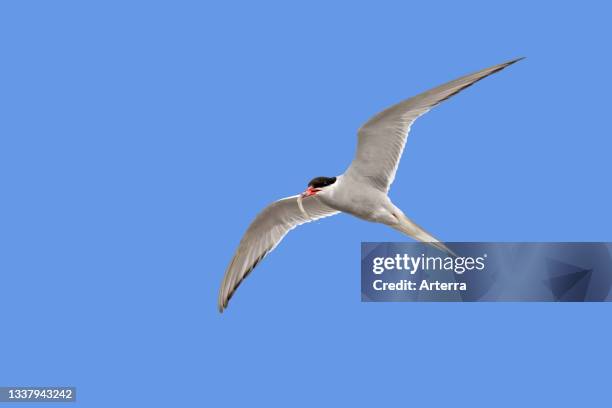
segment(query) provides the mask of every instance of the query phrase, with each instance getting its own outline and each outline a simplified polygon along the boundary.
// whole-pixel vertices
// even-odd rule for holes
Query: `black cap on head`
[[[336,177],[316,177],[309,182],[308,187],[320,188],[328,186],[335,183],[336,179]]]

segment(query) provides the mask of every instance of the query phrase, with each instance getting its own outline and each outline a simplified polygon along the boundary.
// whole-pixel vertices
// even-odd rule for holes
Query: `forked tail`
[[[414,239],[428,244],[452,256],[457,257],[457,255],[445,245],[412,221],[402,213],[398,218],[400,222],[390,226]]]

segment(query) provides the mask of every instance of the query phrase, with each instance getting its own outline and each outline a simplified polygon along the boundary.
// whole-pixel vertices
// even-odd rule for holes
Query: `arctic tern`
[[[395,176],[411,125],[419,117],[438,104],[486,77],[522,59],[518,58],[459,78],[396,104],[375,115],[358,130],[358,142],[355,157],[344,174],[334,177],[316,177],[309,182],[306,190],[301,194],[281,199],[264,208],[247,229],[224,275],[219,292],[218,301],[219,312],[223,312],[232,296],[240,284],[266,255],[276,247],[288,232],[299,225],[343,212],[364,220],[387,225],[415,239],[429,244],[449,254],[454,255],[452,251],[406,216],[390,199],[387,194]]]

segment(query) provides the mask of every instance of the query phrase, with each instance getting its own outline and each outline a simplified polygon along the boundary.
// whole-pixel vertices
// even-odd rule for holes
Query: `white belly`
[[[350,214],[367,221],[389,224],[396,222],[396,218],[392,214],[393,208],[395,208],[389,199],[386,194],[375,188],[365,184],[359,183],[353,183],[348,180],[342,180],[337,186],[329,191],[325,191],[320,197],[324,204],[343,212]]]

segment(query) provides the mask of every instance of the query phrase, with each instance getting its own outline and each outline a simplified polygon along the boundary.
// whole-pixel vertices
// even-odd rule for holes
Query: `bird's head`
[[[300,196],[305,197],[313,196],[320,192],[325,190],[325,188],[332,185],[336,182],[337,178],[335,177],[316,177],[309,182],[307,189]]]

